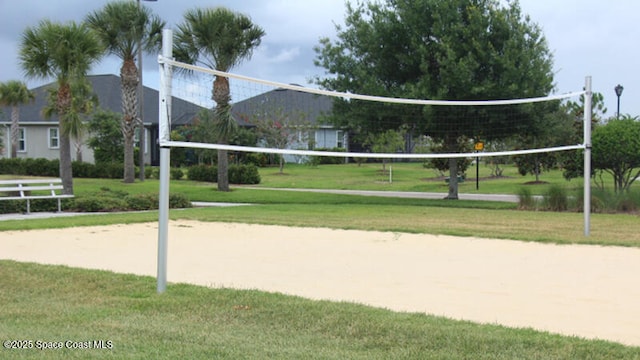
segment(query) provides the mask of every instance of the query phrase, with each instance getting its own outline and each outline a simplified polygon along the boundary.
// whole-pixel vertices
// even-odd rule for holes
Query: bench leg
[[[25,213],[30,214],[30,201],[29,199],[25,200],[27,201],[27,212]]]
[[[59,197],[57,200],[58,206],[58,211],[56,212],[60,213],[61,211],[61,200]]]

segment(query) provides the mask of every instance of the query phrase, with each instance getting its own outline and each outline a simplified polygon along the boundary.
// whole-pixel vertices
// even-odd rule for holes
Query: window
[[[339,148],[344,148],[344,133],[342,130],[338,130],[337,132],[336,130],[336,147]]]
[[[134,140],[134,147],[139,148],[140,146],[140,130],[139,128],[135,128],[133,142]],[[150,146],[149,145],[150,134],[148,130],[148,129],[145,128],[144,132],[145,136],[145,146],[144,153],[147,154]]]
[[[27,147],[26,140],[26,132],[24,128],[19,128],[18,131],[18,146],[17,151],[20,152],[26,152]]]
[[[49,148],[52,149],[58,149],[59,147],[59,129],[57,128],[49,128],[48,131],[48,140]]]

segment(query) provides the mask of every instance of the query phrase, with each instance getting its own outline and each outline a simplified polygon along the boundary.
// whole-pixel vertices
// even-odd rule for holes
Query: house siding
[[[59,159],[59,148],[51,148],[49,145],[49,128],[55,128],[54,124],[29,124],[21,123],[19,127],[25,130],[26,146],[25,151],[17,151],[17,158],[44,158],[50,160]],[[0,157],[10,158],[10,141],[9,126],[3,126],[3,140],[4,148]],[[94,163],[93,150],[83,144],[81,149],[83,161]],[[76,161],[76,141],[72,140],[71,145],[72,159]]]
[[[25,129],[26,137],[26,150],[18,153],[18,157],[55,159],[59,158],[59,148],[55,149],[49,147],[48,128],[58,127],[58,120],[56,116],[45,120],[40,112],[46,104],[47,90],[56,84],[52,83],[31,90],[37,95],[34,102],[20,106],[20,127]],[[158,165],[159,161],[159,147],[157,143],[159,110],[158,101],[158,91],[144,86],[144,123],[147,130],[145,140],[145,164]],[[119,77],[115,75],[92,75],[87,78],[92,84],[93,89],[99,100],[100,108],[121,114],[121,82]],[[172,125],[188,124],[202,108],[196,104],[174,97],[172,101]],[[0,128],[3,132],[3,144],[4,148],[0,153],[0,157],[10,157],[9,129],[11,121],[9,116],[11,112],[8,107],[0,107]],[[82,149],[82,157],[84,162],[95,162],[93,150],[83,144]],[[76,160],[76,151],[74,142],[72,139],[72,159]],[[87,143],[85,138],[82,143]]]

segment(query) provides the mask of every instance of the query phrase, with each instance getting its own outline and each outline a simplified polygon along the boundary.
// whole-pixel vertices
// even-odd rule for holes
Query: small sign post
[[[477,156],[476,159],[476,190],[479,190],[479,156]],[[474,148],[476,152],[477,153],[484,150],[484,142],[480,141],[478,141],[474,144]]]

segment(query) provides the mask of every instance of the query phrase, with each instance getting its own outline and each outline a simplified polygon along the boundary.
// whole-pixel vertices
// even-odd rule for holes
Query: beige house
[[[59,138],[60,134],[59,123],[57,116],[46,119],[42,116],[42,109],[46,106],[47,90],[56,84],[51,83],[34,89],[35,99],[32,103],[20,105],[19,136],[17,156],[23,158],[36,158],[59,159]],[[144,91],[144,104],[145,148],[145,163],[155,165],[159,164],[159,149],[157,145],[158,131],[158,91],[145,86]],[[121,84],[120,77],[113,75],[94,75],[88,77],[99,100],[99,107],[105,110],[121,113]],[[202,108],[195,104],[174,97],[172,101],[172,126],[179,126],[189,123]],[[0,157],[10,157],[10,141],[11,107],[2,107],[0,115],[0,127],[2,131],[4,148]],[[88,162],[94,162],[93,151],[86,144],[87,138],[77,141],[72,139],[72,159]]]

